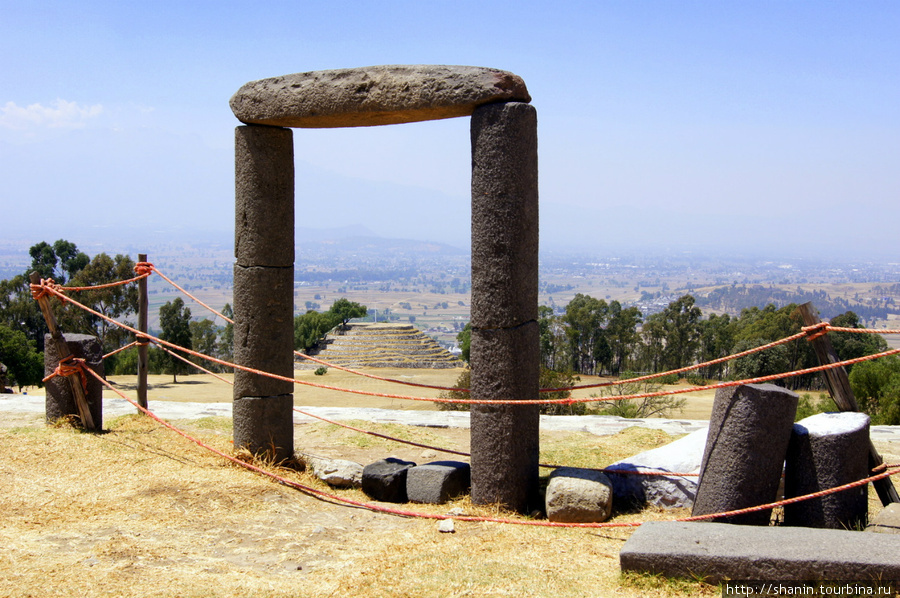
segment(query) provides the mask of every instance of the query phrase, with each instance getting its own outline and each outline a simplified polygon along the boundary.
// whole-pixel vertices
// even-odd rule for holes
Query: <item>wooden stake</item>
[[[48,327],[52,340],[56,345],[60,363],[72,355],[61,331],[58,327],[48,299],[45,295],[37,300]],[[99,430],[93,421],[80,376],[67,376],[70,385],[72,390],[83,426],[86,430],[95,431]],[[32,272],[30,279],[31,284],[40,284],[41,280],[39,272]]]
[[[849,383],[849,378],[844,367],[827,369],[822,372],[829,392],[840,411],[858,411],[858,406]],[[840,361],[827,335],[821,335],[811,341],[820,365],[835,363]],[[894,502],[900,502],[900,498],[889,477],[872,483],[884,507]],[[815,326],[821,322],[810,301],[798,306],[805,326]],[[882,459],[875,448],[870,439],[869,444],[869,466],[870,470],[882,464]]]
[[[148,345],[139,343],[138,348],[137,389],[137,404],[144,408],[148,408],[147,384],[148,368]],[[148,330],[148,316],[149,306],[147,277],[138,281],[139,302],[138,321],[138,330],[146,334]],[[138,257],[139,262],[147,262],[147,254],[139,254]]]

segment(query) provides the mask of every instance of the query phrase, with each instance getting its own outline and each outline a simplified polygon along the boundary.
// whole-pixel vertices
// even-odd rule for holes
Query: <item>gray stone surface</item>
[[[528,104],[507,103],[484,106],[473,113],[471,124],[472,150],[472,260],[471,265],[472,287],[471,320],[474,329],[514,327],[537,318],[538,220],[537,118],[535,109]]]
[[[292,131],[288,129],[254,126],[240,126],[235,129],[235,255],[238,266],[294,267],[294,165]]]
[[[691,508],[696,494],[697,484],[697,477],[668,476],[662,475],[616,474],[608,470],[614,470],[626,472],[658,472],[699,473],[707,436],[707,429],[702,429],[661,447],[640,453],[612,464],[606,468],[606,473],[612,484],[616,502],[620,504],[634,503],[651,505],[664,508]]]
[[[478,105],[500,101],[531,101],[523,79],[509,72],[482,67],[438,65],[383,65],[376,66],[297,73],[250,82],[241,87],[229,101],[233,112],[241,122],[285,127],[316,128],[373,126],[449,118],[470,115]]]
[[[71,389],[70,384],[64,377],[57,376],[47,381],[45,388],[45,415],[47,423],[71,415],[78,417],[79,413],[74,394]],[[85,359],[85,365],[98,374],[104,377],[103,352],[99,340],[91,335],[64,333],[63,337],[72,355],[76,358]],[[97,430],[102,429],[102,419],[103,407],[102,396],[103,384],[93,376],[87,375],[87,386],[86,397],[91,415]],[[45,334],[44,377],[50,375],[56,368],[59,362],[58,350],[50,334]],[[81,383],[80,374],[76,379]]]
[[[293,268],[247,267],[235,265],[233,294],[234,300],[234,359],[237,364],[286,377],[293,378]],[[246,396],[271,396],[291,393],[294,386],[293,382],[274,379],[242,370],[235,370],[233,397],[237,399]]]
[[[794,424],[785,464],[785,498],[791,498],[832,488],[868,477],[869,433],[869,416],[856,412],[820,413],[804,419]],[[836,529],[857,529],[865,527],[868,509],[867,485],[784,506],[784,525]]]
[[[881,510],[870,522],[864,531],[868,532],[894,534],[900,535],[900,503],[892,503]]]
[[[439,504],[466,493],[470,488],[471,471],[468,462],[449,461],[438,461],[416,466],[408,470],[406,481],[407,498],[411,502]]]
[[[537,313],[538,199],[536,113],[533,107],[518,101],[481,106],[473,112],[471,123],[472,157],[472,336],[471,354],[472,383],[470,396],[475,399],[533,400],[538,398],[539,356]],[[512,509],[527,511],[540,505],[538,493],[538,406],[530,408],[485,405],[474,407],[471,414],[472,480],[472,499],[477,505],[498,502]]]
[[[281,396],[247,397],[236,398],[233,403],[233,439],[235,449],[244,448],[255,454],[272,456],[279,461],[293,457],[293,425],[292,416],[293,394],[286,394]]]
[[[546,511],[548,519],[554,522],[577,523],[603,522],[607,520],[612,512],[613,496],[613,488],[611,482],[604,473],[588,469],[561,467],[551,472],[546,492]]]
[[[623,571],[642,571],[674,577],[703,578],[711,584],[727,580],[900,580],[900,536],[872,534],[842,530],[780,527],[752,527],[718,523],[682,522],[648,522],[640,526],[631,536],[620,551],[620,565]]]
[[[296,457],[305,463],[315,476],[331,486],[341,488],[362,488],[363,465],[353,461],[342,459],[333,459],[297,452]]]
[[[773,502],[776,498],[798,401],[798,395],[783,388],[769,384],[722,388],[716,392],[693,510],[694,515],[731,511]],[[723,522],[750,525],[767,525],[771,515],[771,509],[717,519]]]
[[[395,458],[387,458],[375,462],[364,467],[362,481],[362,489],[369,496],[375,500],[386,502],[400,503],[407,502],[406,484],[408,471],[417,465],[415,463]]]

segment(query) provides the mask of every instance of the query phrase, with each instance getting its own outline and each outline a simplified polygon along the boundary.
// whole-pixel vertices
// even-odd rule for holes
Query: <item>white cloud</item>
[[[47,106],[40,104],[31,104],[26,107],[22,107],[11,101],[0,107],[0,127],[16,130],[28,130],[38,128],[56,128],[73,129],[85,127],[89,120],[100,115],[104,110],[102,105],[81,106],[75,102],[59,99]]]

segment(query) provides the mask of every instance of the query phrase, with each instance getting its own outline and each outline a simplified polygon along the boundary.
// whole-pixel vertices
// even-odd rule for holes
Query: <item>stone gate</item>
[[[472,173],[472,291],[471,394],[472,399],[534,400],[538,398],[539,348],[537,317],[538,263],[537,115],[523,80],[512,73],[482,67],[397,65],[300,73],[246,83],[229,101],[235,116],[246,125],[236,127],[235,145],[236,161],[234,301],[234,357],[237,364],[293,379],[294,166],[292,128],[329,128],[387,125],[471,115]],[[498,502],[521,511],[531,507],[538,491],[538,405],[480,405],[472,408],[471,431],[472,500],[480,504]],[[293,382],[236,370],[234,392],[234,444],[256,453],[268,452],[280,459],[293,455]]]

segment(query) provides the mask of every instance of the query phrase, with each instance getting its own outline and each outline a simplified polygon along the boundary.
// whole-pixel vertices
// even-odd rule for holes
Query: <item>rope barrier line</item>
[[[45,383],[51,379],[58,376],[66,377],[78,374],[80,376],[83,389],[87,394],[87,378],[84,370],[92,371],[85,364],[85,360],[81,358],[76,358],[71,354],[60,360],[56,368],[47,376],[41,380]]]
[[[789,377],[814,373],[900,353],[900,348],[879,353],[790,372],[734,381],[721,382],[716,384],[693,387],[689,389],[679,389],[603,397],[548,399],[533,401],[494,399],[481,400],[419,397],[336,387],[278,375],[208,356],[140,332],[132,327],[117,321],[70,298],[65,298],[78,307],[128,331],[151,339],[158,344],[164,345],[181,352],[229,367],[275,379],[327,390],[384,398],[445,403],[498,405],[535,404],[558,404],[569,405],[585,402],[603,402],[656,397],[738,386],[743,384],[760,383]],[[62,293],[43,282],[39,285],[32,285],[33,293],[38,293],[43,289],[48,293],[63,298]]]
[[[102,356],[102,359],[105,359],[130,348],[141,344],[141,342],[137,340],[132,342],[119,348],[112,351]]]
[[[458,516],[427,513],[384,507],[380,505],[349,499],[299,483],[257,466],[239,459],[205,443],[163,420],[148,409],[141,407],[93,371],[88,369],[89,373],[98,379],[101,383],[160,424],[199,446],[239,466],[267,477],[309,495],[334,504],[340,504],[403,517],[439,520],[451,519],[460,521],[499,523],[545,527],[586,528],[620,528],[641,526],[641,522],[562,523],[543,520],[524,520],[479,516]],[[692,517],[675,519],[675,521],[694,521],[738,514],[752,510],[762,510],[830,494],[861,485],[900,473],[900,464],[889,466],[891,470],[845,485],[803,496],[740,510]]]
[[[220,380],[233,386],[234,382],[226,379],[211,371],[191,361],[174,351],[162,346],[157,345],[161,350],[174,357]]]
[[[229,323],[234,324],[234,320],[225,316],[180,286],[164,274],[157,268],[151,264],[152,270],[170,284],[187,296],[204,307],[212,313]]]
[[[469,389],[426,384],[400,380],[384,377],[364,372],[324,361],[305,354],[298,351],[294,351],[295,355],[318,364],[356,375],[382,381],[409,386],[447,391],[469,392]]]

